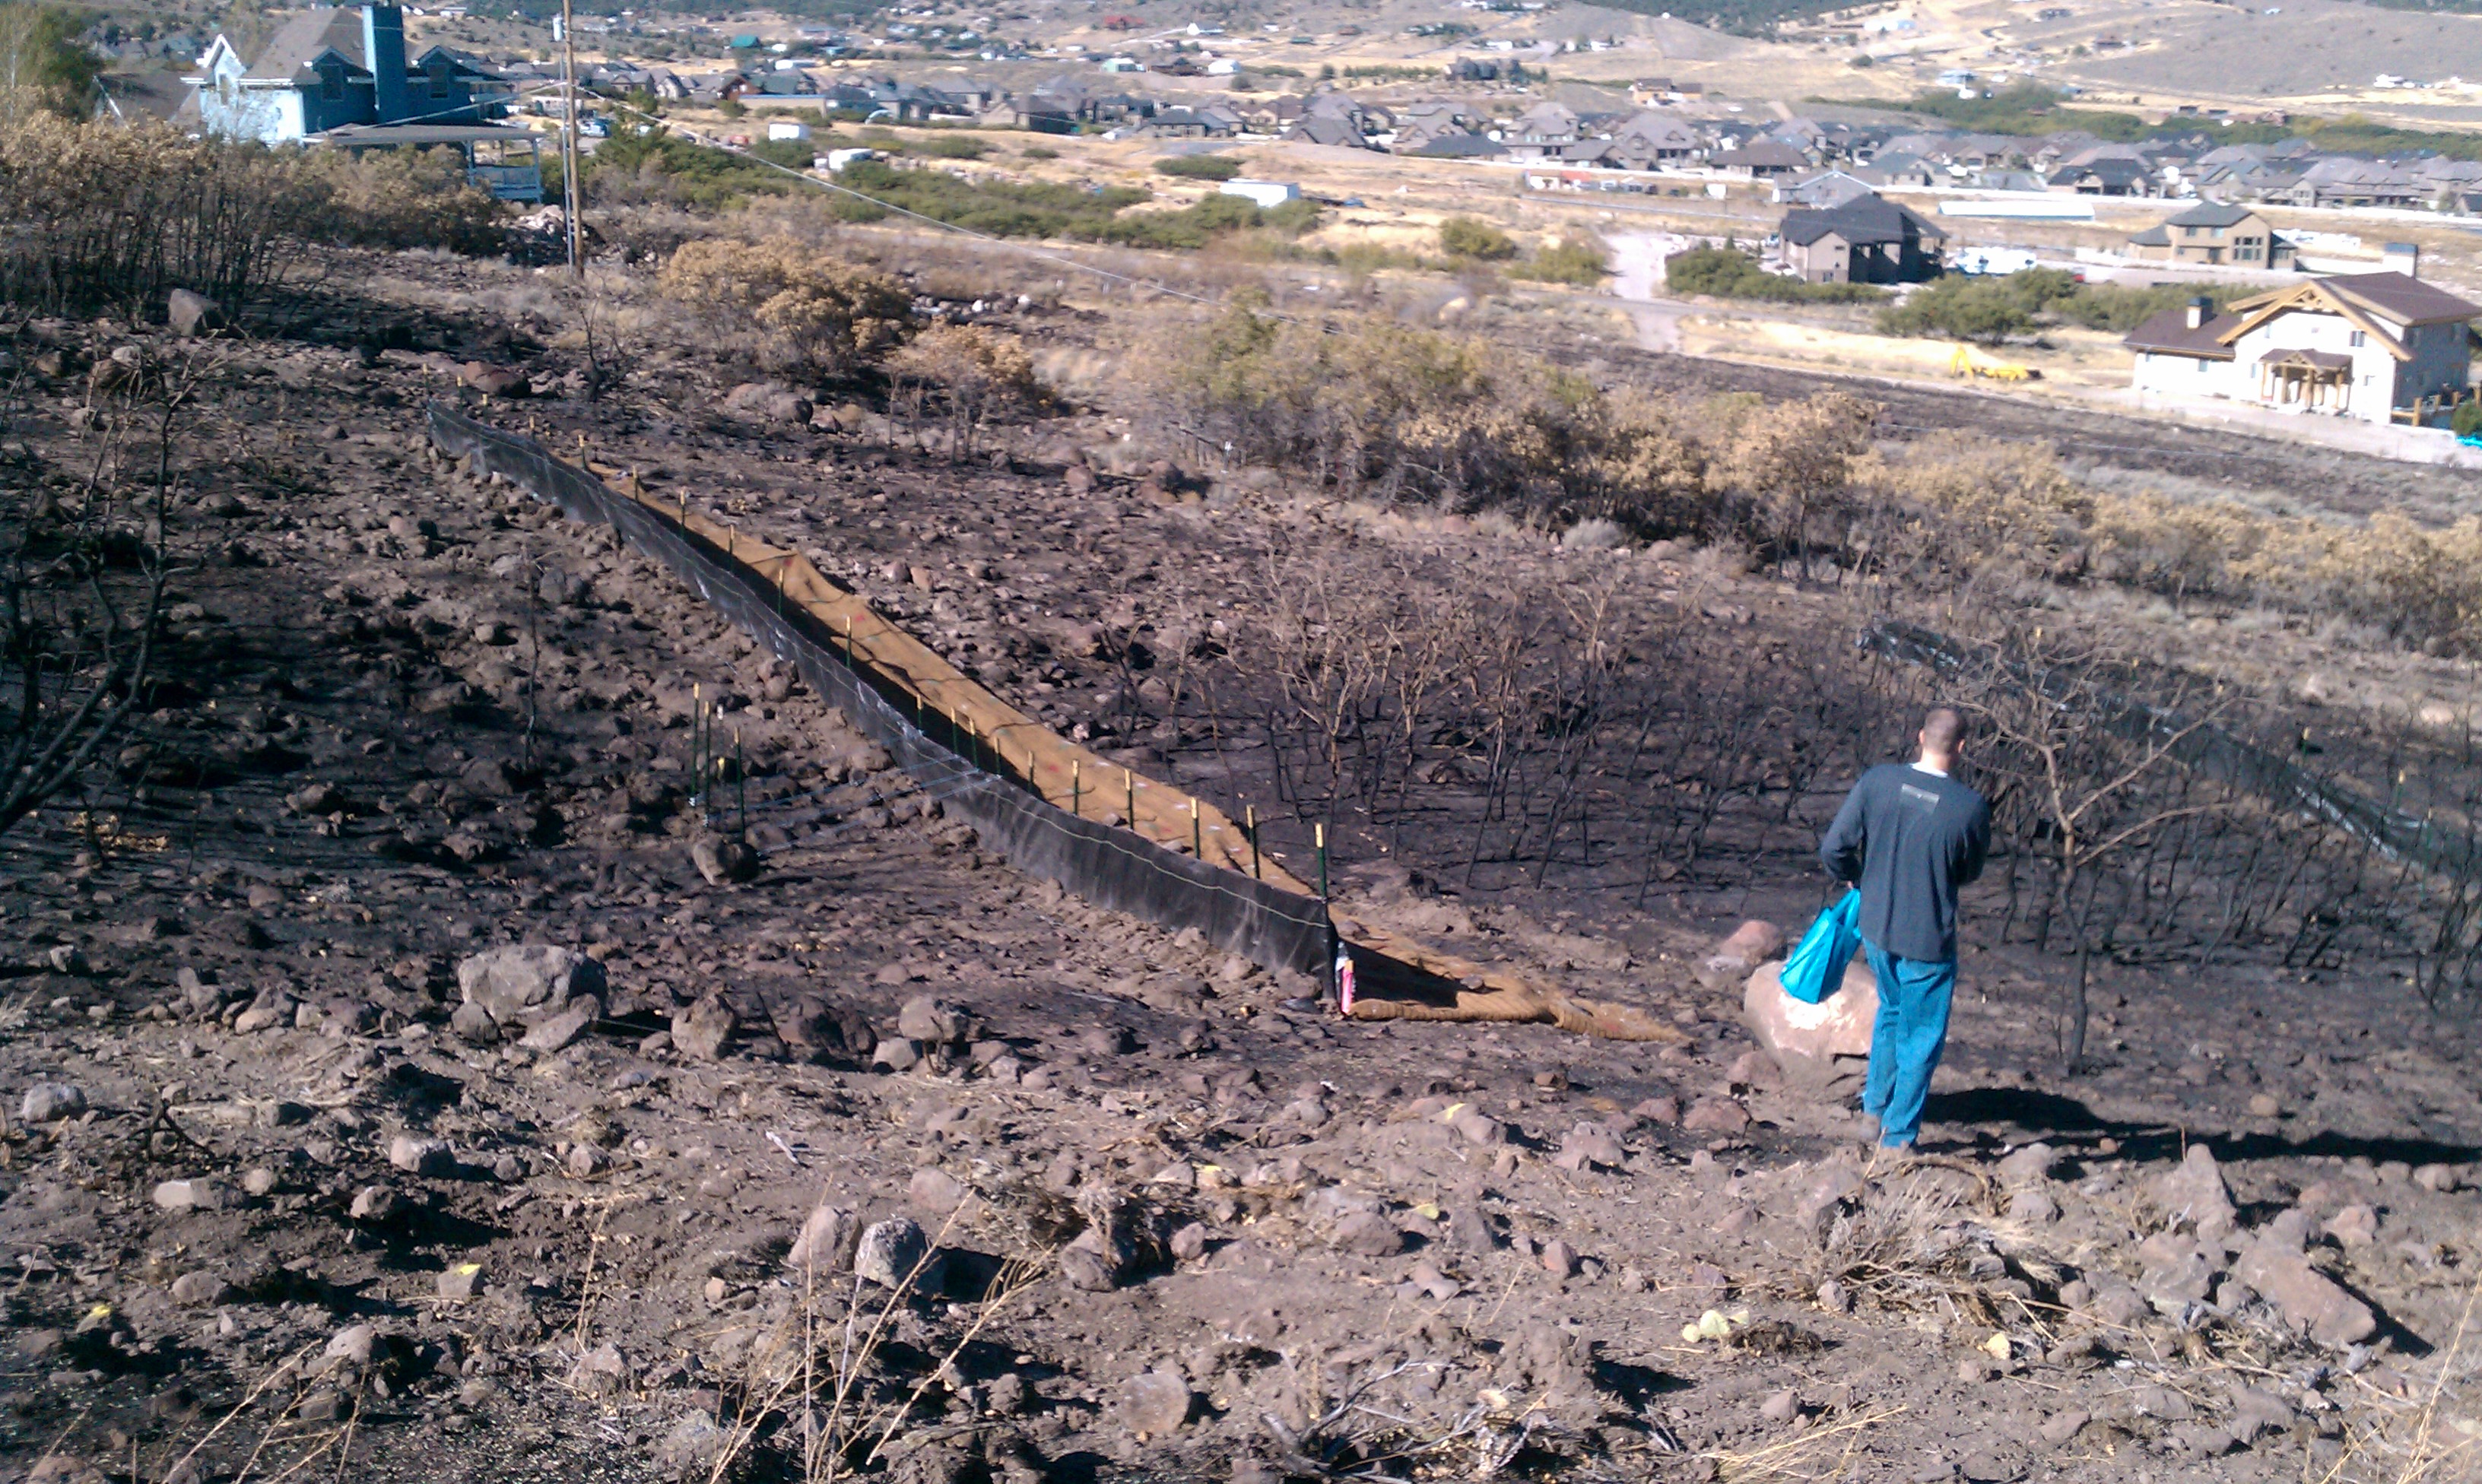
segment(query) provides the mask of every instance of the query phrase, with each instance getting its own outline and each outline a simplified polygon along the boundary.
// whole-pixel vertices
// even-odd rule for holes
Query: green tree
[[[104,61],[76,39],[89,22],[83,14],[64,8],[13,1],[0,5],[0,119],[13,124],[36,113],[51,113],[74,120],[92,114]]]

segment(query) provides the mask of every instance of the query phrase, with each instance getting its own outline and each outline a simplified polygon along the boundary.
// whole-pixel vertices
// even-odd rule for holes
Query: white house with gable
[[[2280,409],[2353,417],[2379,424],[2433,399],[2454,402],[2471,394],[2472,324],[2482,308],[2405,272],[2387,272],[2312,279],[2236,301],[2218,315],[2204,299],[2152,318],[2124,339],[2134,353],[2132,389],[2144,394],[2218,398]]]

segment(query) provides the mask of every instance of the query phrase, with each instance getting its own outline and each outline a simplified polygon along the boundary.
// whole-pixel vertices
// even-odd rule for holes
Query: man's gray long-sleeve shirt
[[[1831,874],[1862,889],[1859,929],[1863,940],[1897,957],[1933,962],[1954,959],[1957,889],[1981,874],[1990,843],[1989,806],[1977,792],[1945,776],[1908,765],[1886,765],[1870,769],[1854,787],[1823,840],[1819,855]]]

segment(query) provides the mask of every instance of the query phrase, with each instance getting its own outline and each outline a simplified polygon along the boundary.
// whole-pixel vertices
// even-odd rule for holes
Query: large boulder
[[[1782,960],[1764,965],[1749,977],[1744,992],[1744,1021],[1756,1038],[1783,1070],[1789,1083],[1813,1091],[1831,1091],[1858,1079],[1865,1069],[1878,1004],[1875,979],[1863,956],[1857,953],[1847,968],[1841,986],[1818,1004],[1809,1004],[1786,995],[1781,983]]]
[[[493,948],[462,960],[457,969],[462,1002],[476,1006],[504,1032],[588,1010],[589,1005],[572,1006],[572,1001],[591,1001],[593,1013],[583,1015],[586,1024],[598,1016],[608,984],[602,964],[584,954],[558,945],[533,944]]]

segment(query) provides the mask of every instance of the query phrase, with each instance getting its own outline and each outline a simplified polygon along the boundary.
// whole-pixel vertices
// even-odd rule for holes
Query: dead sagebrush
[[[1938,1310],[1988,1327],[2033,1317],[2022,1296],[2003,1286],[2012,1276],[1989,1228],[1966,1208],[1963,1192],[1952,1185],[1916,1178],[1876,1186],[1859,1205],[1838,1213],[1828,1230],[1812,1289],[1819,1282],[1835,1281],[1859,1301],[1897,1311]]]

